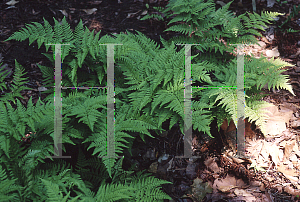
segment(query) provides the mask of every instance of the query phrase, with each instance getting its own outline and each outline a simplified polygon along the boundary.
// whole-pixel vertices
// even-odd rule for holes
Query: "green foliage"
[[[236,57],[231,56],[236,53],[235,48],[231,44],[256,44],[257,40],[253,35],[261,36],[258,30],[266,31],[263,29],[276,17],[283,14],[275,12],[262,12],[260,16],[256,13],[252,14],[247,12],[239,16],[235,16],[232,12],[227,11],[232,1],[217,10],[212,0],[171,0],[165,9],[159,8],[159,10],[167,19],[172,18],[168,23],[169,27],[164,31],[173,31],[182,34],[173,38],[165,44],[175,43],[184,44],[194,44],[198,54],[194,56],[193,72],[192,73],[193,81],[198,79],[202,84],[206,84],[203,89],[198,89],[192,94],[200,97],[200,102],[208,104],[212,112],[211,116],[217,118],[218,127],[220,127],[224,119],[230,115],[236,124],[237,110],[237,99],[236,90],[237,66]],[[263,57],[261,59],[249,58],[244,61],[245,65],[244,72],[245,76],[244,85],[246,96],[246,103],[245,118],[249,117],[251,121],[255,121],[261,128],[264,133],[264,124],[266,119],[261,110],[267,103],[256,103],[257,99],[249,98],[252,92],[256,90],[256,95],[260,93],[263,86],[268,83],[268,88],[274,87],[285,89],[294,95],[292,88],[286,75],[281,75],[283,67],[292,65],[279,59],[269,61]],[[207,73],[213,74],[215,80],[207,79]],[[193,75],[201,70],[203,76]],[[152,18],[148,15],[141,20]],[[253,106],[254,103],[261,107]],[[221,111],[227,114],[220,114]],[[217,109],[221,107],[225,110]]]
[[[3,167],[0,164],[0,184],[1,188],[0,193],[0,200],[1,202],[10,201],[17,201],[18,199],[18,195],[16,192],[17,190],[21,188],[15,184],[16,179],[9,179],[7,175],[5,170],[1,168]]]
[[[298,15],[300,10],[300,6],[298,5],[299,6],[294,5],[291,11],[289,16],[288,17],[279,27],[280,28],[281,28],[286,24],[293,18],[297,15]]]
[[[80,197],[88,201],[113,201],[125,198],[131,198],[136,196],[135,192],[128,192],[135,183],[128,185],[116,184],[105,184],[100,187],[96,195],[91,198],[80,193],[74,198],[69,194],[76,191],[72,189],[67,190],[66,179],[57,178],[49,180],[46,176],[51,176],[51,172],[57,171],[57,168],[49,169],[49,175],[37,174],[42,168],[45,161],[45,156],[50,156],[54,154],[53,149],[54,134],[53,127],[53,102],[44,103],[39,100],[34,107],[31,97],[26,108],[17,100],[17,108],[15,109],[9,104],[0,103],[1,121],[0,125],[1,137],[1,162],[18,180],[17,185],[24,186],[24,192],[17,197],[24,199],[30,199],[36,201],[42,201],[46,199],[53,201],[61,201],[72,200],[76,201]],[[62,143],[67,143],[74,144],[75,139],[86,139],[82,143],[87,145],[88,149],[94,148],[93,155],[99,152],[99,157],[107,156],[105,146],[107,139],[105,118],[106,120],[106,99],[105,92],[100,90],[87,90],[83,93],[78,92],[68,94],[63,100],[63,129]],[[133,119],[126,119],[127,111],[129,105],[117,100],[117,103],[122,105],[118,110],[124,113],[118,113],[116,118],[115,139],[115,148],[116,156],[122,153],[122,148],[127,146],[123,143],[127,143],[126,138],[133,138],[127,131],[150,135],[148,129],[157,129],[153,123],[149,123],[146,116]],[[114,158],[103,158],[103,164],[106,169],[101,172],[108,172],[107,178],[111,177],[118,171],[113,169],[116,159]],[[18,142],[29,130],[35,134],[30,137],[31,144],[25,149],[21,148],[16,150],[11,148],[19,148]],[[162,199],[164,195],[154,187],[152,192],[149,195],[149,199]],[[90,193],[89,188],[82,188],[86,194]],[[124,193],[131,193],[131,195],[120,193],[120,189],[124,189]],[[69,178],[70,183],[74,183],[76,179]],[[111,195],[111,192],[118,192],[120,195]],[[85,186],[81,182],[80,186]],[[60,172],[66,172],[65,169]]]
[[[54,29],[44,18],[44,25],[37,23],[27,24],[25,29],[23,27],[21,31],[15,33],[6,40],[12,40],[23,41],[29,38],[29,45],[33,43],[36,39],[39,49],[43,43],[46,47],[46,51],[48,51],[50,45],[52,49],[52,57],[48,54],[45,55],[54,63],[55,55],[55,48],[54,44],[65,44],[61,46],[61,60],[63,64],[63,77],[66,78],[62,83],[63,86],[78,86],[77,79],[84,79],[81,76],[77,78],[77,70],[86,64],[85,59],[89,52],[91,57],[89,60],[94,59],[100,62],[99,58],[106,59],[105,55],[99,56],[99,49],[106,48],[98,46],[104,41],[99,40],[99,36],[100,32],[94,36],[94,32],[89,32],[88,28],[83,29],[82,21],[80,21],[78,25],[72,33],[71,28],[64,17],[60,24],[55,18],[54,21],[55,22]],[[101,84],[105,72],[103,68],[99,69],[100,65],[95,65],[88,67],[93,71],[97,72],[97,76]],[[39,67],[42,67],[44,72],[46,71],[49,73],[52,71],[42,66]],[[94,83],[90,83],[90,86],[96,84]],[[52,87],[53,85],[53,78],[52,80]],[[49,84],[50,79],[47,83]]]
[[[299,32],[300,30],[295,30],[291,28],[285,30],[283,30],[285,29],[281,30],[287,33],[292,33]]]
[[[228,11],[229,6],[233,1],[230,2],[224,6],[216,10],[214,1],[210,0],[171,0],[168,4],[166,9],[159,8],[163,15],[171,19],[168,23],[168,25],[173,25],[164,31],[172,31],[180,33],[185,36],[177,36],[169,40],[182,44],[197,44],[196,48],[203,52],[208,51],[212,52],[214,50],[215,54],[219,51],[223,56],[223,52],[233,52],[234,48],[223,43],[221,39],[226,39],[226,44],[245,44],[256,43],[257,41],[253,35],[261,36],[257,29],[264,31],[263,27],[266,27],[266,23],[273,21],[275,16],[276,17],[283,14],[275,12],[262,12],[260,16],[256,13],[252,14],[247,12],[239,16],[235,16],[232,12]],[[140,20],[151,18],[149,14]]]
[[[260,15],[248,13],[238,16],[228,11],[230,3],[217,10],[213,1],[171,0],[166,10],[160,9],[167,18],[172,18],[169,24],[174,24],[165,31],[177,31],[182,35],[167,42],[161,38],[162,47],[139,32],[118,34],[99,38],[99,33],[95,34],[82,26],[81,20],[73,32],[64,17],[61,23],[54,19],[54,28],[44,19],[44,25],[37,23],[30,24],[7,39],[22,41],[28,39],[30,45],[36,40],[39,48],[44,44],[48,52],[49,44],[69,44],[61,46],[63,86],[106,86],[107,58],[107,44],[123,44],[115,46],[114,59],[116,64],[114,69],[115,77],[115,98],[114,157],[108,156],[106,116],[107,118],[107,90],[89,89],[82,92],[75,90],[62,90],[62,134],[63,152],[65,143],[84,147],[84,151],[80,149],[74,170],[64,161],[45,157],[54,155],[53,143],[54,139],[53,87],[47,92],[51,94],[43,101],[39,99],[35,105],[31,100],[24,107],[16,97],[22,98],[20,92],[25,89],[24,69],[17,62],[11,93],[1,97],[0,108],[0,171],[1,185],[0,200],[7,201],[158,201],[171,198],[160,190],[160,186],[169,182],[141,173],[134,176],[133,172],[122,170],[122,156],[124,148],[130,148],[133,138],[132,133],[138,133],[142,138],[146,135],[152,137],[150,131],[161,132],[163,123],[170,120],[169,129],[179,123],[181,132],[184,132],[185,49],[176,47],[176,43],[201,43],[192,50],[192,82],[204,88],[193,88],[192,113],[193,129],[204,132],[210,136],[210,124],[215,117],[219,127],[225,118],[237,116],[237,97],[236,93],[237,61],[232,55],[235,51],[234,47],[224,44],[256,43],[255,35],[260,35],[258,31],[280,13],[265,12]],[[246,96],[245,115],[264,130],[265,116],[262,110],[267,104],[260,100],[259,94],[263,86],[285,89],[294,94],[286,76],[280,74],[284,66],[291,65],[279,59],[269,61],[265,58],[258,59],[246,57],[245,64],[245,90]],[[53,68],[39,65],[47,88],[53,86]],[[55,48],[51,45],[52,53],[43,54],[54,64],[55,59]],[[3,82],[6,75],[0,73],[0,89],[8,89]],[[84,152],[91,151],[93,158],[86,159]],[[15,109],[8,100],[17,104]]]
[[[13,77],[12,84],[11,82],[11,87],[8,87],[4,82],[5,77],[9,74],[9,72],[5,73],[5,71],[1,72],[0,75],[0,83],[1,81],[0,87],[1,91],[4,89],[8,90],[9,88],[10,90],[8,94],[7,92],[4,96],[0,97],[0,101],[3,102],[8,103],[9,100],[16,104],[15,99],[16,98],[23,98],[20,92],[24,90],[32,89],[22,85],[27,84],[27,79],[25,78],[21,78],[27,73],[24,73],[24,69],[15,59],[15,71]]]

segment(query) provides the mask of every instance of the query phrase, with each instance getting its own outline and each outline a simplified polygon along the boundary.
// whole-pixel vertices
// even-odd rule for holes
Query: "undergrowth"
[[[184,107],[185,49],[176,47],[176,43],[201,44],[192,48],[192,82],[197,85],[217,86],[220,88],[193,88],[192,112],[193,116],[193,129],[210,134],[210,125],[213,119],[217,119],[219,127],[226,117],[236,118],[236,88],[222,88],[222,86],[235,86],[237,75],[235,47],[228,44],[257,43],[255,35],[260,35],[259,31],[280,13],[265,12],[260,15],[248,13],[236,16],[228,10],[230,3],[216,11],[214,1],[186,0],[171,0],[166,9],[160,9],[172,25],[166,31],[180,32],[181,36],[167,41],[161,38],[163,46],[159,46],[140,32],[117,34],[110,36],[99,37],[100,32],[96,34],[83,27],[81,20],[73,32],[64,17],[60,23],[54,18],[55,24],[53,28],[45,19],[43,24],[35,22],[27,25],[7,39],[21,41],[29,39],[29,45],[37,40],[38,48],[45,44],[47,52],[50,44],[70,44],[61,47],[62,71],[62,86],[74,87],[83,86],[106,86],[107,60],[107,43],[117,44],[114,51],[115,69],[115,121],[114,138],[115,158],[99,158],[107,155],[107,129],[106,125],[107,107],[107,91],[102,89],[89,89],[82,92],[75,90],[62,90],[62,136],[63,150],[65,151],[64,144],[82,145],[86,151],[92,151],[92,158],[85,159],[84,151],[79,150],[76,166],[72,167],[62,159],[51,158],[52,162],[48,162],[45,156],[53,156],[54,128],[53,98],[54,94],[54,68],[38,65],[43,74],[45,87],[50,89],[44,93],[51,93],[46,99],[38,101],[34,104],[31,98],[25,107],[18,98],[22,98],[20,92],[27,89],[24,69],[16,62],[12,90],[0,97],[0,176],[1,180],[0,201],[153,201],[158,201],[172,198],[160,189],[162,185],[170,182],[162,180],[143,172],[136,173],[122,169],[123,158],[119,159],[125,147],[130,150],[134,139],[133,132],[138,133],[143,139],[145,135],[152,137],[149,131],[161,132],[163,123],[170,120],[169,129],[178,123],[183,134],[184,128]],[[260,100],[253,93],[258,94],[263,86],[267,83],[269,88],[274,87],[286,89],[293,94],[291,86],[286,75],[281,75],[282,68],[291,65],[279,59],[268,60],[263,57],[258,59],[245,56],[245,90],[246,96],[245,115],[251,122],[256,121],[263,131],[266,118],[263,114],[262,108],[268,104]],[[55,47],[51,45],[52,52],[44,54],[55,65]],[[5,75],[0,73],[1,91],[7,87],[4,81]],[[13,108],[10,102],[16,103],[17,109]],[[152,15],[144,18],[156,17]]]

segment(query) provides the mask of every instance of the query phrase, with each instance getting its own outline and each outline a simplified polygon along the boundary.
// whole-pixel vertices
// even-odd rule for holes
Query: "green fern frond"
[[[252,60],[246,60],[245,64],[247,69],[249,69],[246,73],[247,77],[251,80],[255,80],[257,86],[260,90],[267,82],[269,91],[271,87],[275,88],[280,88],[288,90],[289,92],[295,96],[294,91],[293,93],[292,87],[288,82],[288,76],[286,75],[281,75],[281,72],[286,71],[281,68],[288,66],[293,66],[293,65],[282,60],[278,58],[278,59],[274,60],[274,58],[268,61],[265,57],[261,57],[260,59],[252,58],[250,59]],[[249,83],[245,83],[246,85]]]
[[[0,201],[2,202],[11,201],[15,201],[19,200],[18,195],[17,193],[13,193],[20,189],[20,187],[19,187],[15,184],[16,180],[17,179],[10,180],[6,174],[5,170],[1,168],[3,167],[0,164],[0,187],[1,185],[0,194]]]
[[[62,62],[68,61],[62,65],[70,66],[72,70],[71,78],[71,82],[75,85],[76,74],[77,76],[76,67],[78,66],[81,67],[88,53],[95,59],[104,52],[103,48],[99,47],[99,43],[106,43],[104,37],[99,40],[99,33],[95,36],[91,31],[90,33],[87,27],[84,31],[82,20],[77,26],[74,32],[72,32],[69,25],[64,17],[60,23],[54,18],[54,27],[51,26],[48,21],[44,20],[44,26],[36,22],[28,25],[20,31],[15,33],[6,40],[16,40],[21,41],[29,39],[29,45],[37,39],[38,47],[39,49],[42,44],[46,45],[46,50],[47,52],[50,46],[45,44],[63,44],[65,45],[61,45],[61,58]],[[52,57],[51,61],[53,62],[55,57],[55,46],[51,45],[52,49]],[[77,66],[74,65],[73,63],[69,64],[72,60],[70,58],[76,59]]]
[[[255,122],[256,125],[261,129],[262,133],[266,135],[266,122],[269,117],[268,114],[269,111],[264,108],[272,106],[268,103],[264,101],[254,101],[252,102],[247,102],[247,106],[245,108],[245,114],[247,119],[247,117],[249,118],[249,122]]]
[[[7,87],[4,81],[4,80],[9,73],[9,71],[4,71],[5,69],[5,65],[1,66],[2,64],[1,62],[0,67],[1,67],[0,70],[0,90],[3,91],[3,89],[7,89]]]
[[[12,101],[15,105],[16,104],[15,99],[17,97],[23,99],[23,97],[20,92],[24,90],[27,90],[32,89],[23,85],[27,83],[27,78],[23,78],[24,75],[26,74],[24,69],[15,59],[15,71],[13,77],[13,83],[11,84],[12,88],[11,87],[11,92],[1,97],[0,98],[1,101],[8,103],[8,100]]]
[[[66,196],[63,196],[62,192],[59,190],[59,186],[57,184],[53,184],[52,182],[47,180],[41,179],[41,180],[45,185],[47,190],[47,194],[48,198],[47,201],[51,201],[56,202],[62,201],[66,202],[71,200],[68,200],[70,195],[70,191]],[[76,199],[77,199],[81,196],[77,196]]]
[[[105,107],[103,106],[106,102],[105,98],[99,96],[95,98],[90,98],[80,105],[76,105],[71,108],[69,112],[66,116],[71,116],[76,115],[77,119],[78,118],[80,117],[79,122],[81,122],[81,121],[89,126],[89,127],[93,132],[94,128],[94,124],[97,120],[97,118],[103,117],[103,113],[99,112],[97,109],[101,108],[105,109]]]
[[[96,201],[103,202],[110,202],[117,201],[123,199],[130,199],[131,197],[131,191],[135,188],[120,184],[106,184],[108,185],[103,185],[99,187],[98,191],[95,197]]]
[[[163,201],[163,199],[167,199],[171,200],[172,198],[158,188],[159,187],[163,184],[172,183],[167,181],[158,179],[154,177],[147,174],[142,174],[140,171],[130,183],[129,185],[134,188],[133,199],[129,201],[141,201],[145,202],[156,201]]]

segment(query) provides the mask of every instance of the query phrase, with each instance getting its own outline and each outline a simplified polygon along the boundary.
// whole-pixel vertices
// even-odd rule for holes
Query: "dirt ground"
[[[263,38],[259,38],[264,48],[250,47],[245,51],[259,56],[261,52],[266,56],[279,53],[279,57],[295,66],[286,68],[285,74],[290,76],[290,80],[296,97],[285,91],[271,90],[265,100],[276,105],[273,115],[283,117],[286,123],[278,122],[273,123],[279,125],[280,135],[272,135],[265,137],[252,124],[246,124],[246,158],[236,157],[228,145],[227,135],[236,129],[232,127],[226,127],[219,133],[214,122],[211,127],[212,133],[216,138],[211,139],[203,134],[197,132],[193,141],[193,149],[199,158],[195,160],[173,158],[183,152],[183,136],[177,127],[159,136],[155,139],[146,138],[146,144],[138,138],[134,142],[133,156],[126,155],[124,169],[132,168],[136,170],[146,169],[158,177],[173,182],[173,184],[163,186],[165,192],[169,194],[175,201],[185,202],[196,201],[299,201],[300,189],[299,171],[300,167],[300,154],[299,150],[300,142],[300,58],[300,32],[286,33],[286,29],[300,30],[300,16],[299,11],[283,26],[284,30],[280,30],[279,26],[290,16],[292,7],[299,4],[298,0],[278,1],[271,7],[266,7],[272,0],[256,0],[257,13],[264,11],[273,11],[284,13],[272,27],[262,34]],[[42,22],[44,18],[53,25],[53,17],[60,21],[65,15],[73,30],[81,18],[89,30],[101,31],[100,37],[109,34],[137,30],[159,43],[159,35],[168,40],[175,33],[163,32],[167,27],[167,22],[152,20],[141,21],[139,20],[146,12],[151,13],[154,6],[166,6],[169,0],[111,0],[93,1],[73,0],[69,1],[39,0],[20,0],[15,4],[8,0],[0,1],[0,58],[7,68],[13,71],[15,59],[25,68],[29,82],[25,85],[36,90],[30,90],[22,92],[24,105],[31,95],[35,101],[39,96],[43,98],[47,95],[39,95],[37,88],[43,85],[41,72],[36,64],[49,65],[48,60],[40,53],[45,53],[45,48],[38,49],[36,41],[28,47],[28,40],[22,42],[12,41],[4,42],[9,36],[31,22]],[[247,11],[252,13],[252,0],[234,1],[229,8],[238,15]],[[145,7],[148,2],[149,8]],[[229,0],[224,0],[225,4]]]

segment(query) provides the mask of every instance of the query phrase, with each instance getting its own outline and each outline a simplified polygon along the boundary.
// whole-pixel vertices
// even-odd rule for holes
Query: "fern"
[[[26,73],[25,74],[24,69],[15,59],[15,71],[14,73],[12,82],[11,87],[8,88],[4,83],[4,79],[8,73],[5,75],[1,75],[5,73],[6,72],[1,73],[0,78],[0,83],[1,81],[0,87],[1,91],[4,87],[4,89],[9,89],[11,90],[10,93],[7,93],[0,97],[0,101],[4,102],[8,104],[9,102],[7,101],[12,101],[15,105],[16,103],[15,98],[18,98],[16,97],[23,99],[23,97],[20,92],[24,90],[27,90],[32,89],[23,85],[27,83],[27,78],[22,78]]]
[[[63,76],[63,85],[70,86],[88,85],[105,86],[105,75],[107,71],[106,47],[98,44],[114,43],[124,45],[115,47],[115,74],[122,79],[116,79],[114,145],[115,153],[113,158],[98,158],[107,157],[106,100],[106,90],[89,89],[84,92],[63,90],[62,139],[63,144],[82,145],[87,151],[91,149],[93,158],[86,160],[83,154],[79,153],[78,161],[74,170],[61,160],[45,158],[53,154],[54,121],[53,112],[53,89],[49,90],[50,94],[45,103],[39,100],[34,107],[31,98],[25,107],[16,99],[17,110],[8,103],[0,102],[0,164],[8,178],[0,171],[4,186],[13,182],[17,187],[5,190],[3,194],[12,193],[13,198],[22,201],[74,201],[78,200],[93,201],[157,201],[171,198],[160,190],[160,186],[169,182],[141,173],[134,177],[131,172],[122,170],[122,158],[117,161],[117,156],[122,156],[123,148],[129,148],[134,137],[131,133],[138,133],[143,139],[145,135],[152,137],[151,131],[160,132],[165,121],[170,120],[169,130],[178,123],[182,134],[184,129],[184,72],[185,62],[184,49],[175,48],[175,42],[200,43],[197,54],[193,52],[192,79],[197,85],[236,86],[236,61],[230,53],[234,53],[234,47],[226,45],[225,41],[229,43],[257,42],[253,35],[259,35],[258,30],[280,13],[245,14],[237,17],[228,11],[230,3],[216,11],[213,1],[175,1],[171,0],[166,10],[162,11],[167,18],[172,18],[169,24],[174,24],[167,31],[175,31],[185,35],[169,41],[161,39],[163,46],[159,47],[156,43],[139,32],[100,37],[82,26],[82,20],[72,32],[65,18],[60,23],[54,19],[54,28],[44,19],[44,25],[35,22],[18,31],[6,40],[29,40],[29,44],[37,40],[39,49],[43,44],[70,43],[62,46]],[[267,82],[270,87],[282,88],[294,93],[285,76],[281,75],[282,67],[290,65],[280,60],[273,60],[246,58],[245,65],[245,84],[246,98],[245,114],[251,121],[255,121],[263,129],[266,118],[260,110],[267,104],[253,97]],[[217,118],[218,127],[226,117],[236,117],[236,89],[194,88],[193,93],[192,109],[193,115],[193,129],[204,132],[211,136],[209,126],[213,119]],[[16,69],[13,87],[16,96],[25,83],[23,71],[16,63]],[[53,86],[53,68],[40,66],[47,87]],[[55,59],[54,46],[52,46],[53,53],[44,54],[53,64]]]
[[[6,75],[7,77],[9,73],[8,71],[4,71],[5,69],[5,65],[2,65],[2,62],[0,65],[1,69],[0,70],[0,90],[3,91],[3,89],[7,89],[7,87],[4,82],[3,82],[6,77]]]
[[[15,183],[16,179],[9,179],[4,169],[3,170],[1,164],[0,167],[0,180],[1,180],[0,184],[1,188],[0,195],[0,200],[1,202],[10,201],[15,201],[19,200],[18,195],[17,193],[13,193],[15,192],[19,189],[22,188]]]
[[[46,52],[49,48],[49,46],[45,44],[69,44],[71,45],[61,45],[61,58],[64,67],[65,66],[69,68],[62,68],[67,70],[63,72],[63,76],[70,79],[67,83],[63,83],[63,85],[71,86],[70,85],[78,86],[77,81],[77,72],[78,68],[81,68],[88,53],[90,53],[93,58],[99,57],[99,50],[104,48],[99,46],[99,44],[103,43],[99,38],[100,31],[95,37],[87,28],[84,30],[81,20],[75,29],[74,33],[69,29],[71,28],[64,17],[60,24],[55,18],[54,21],[55,22],[54,29],[44,18],[44,26],[39,23],[35,23],[26,25],[26,28],[22,28],[22,31],[16,32],[5,41],[12,40],[23,41],[29,38],[29,45],[33,43],[36,39],[38,44],[38,48],[40,48],[42,44],[46,45]],[[55,53],[54,45],[51,45],[53,58],[55,58],[54,52]],[[103,71],[96,68],[100,78]],[[100,84],[102,81],[100,79]]]
[[[173,25],[164,31],[173,31],[181,33],[186,36],[173,38],[171,41],[182,44],[190,43],[199,45],[195,46],[200,52],[199,57],[193,56],[195,61],[193,72],[198,74],[194,79],[200,81],[200,83],[208,83],[212,86],[230,86],[236,86],[236,59],[223,53],[229,52],[234,53],[234,48],[225,44],[258,43],[253,35],[262,36],[257,30],[263,30],[276,17],[283,14],[275,12],[262,12],[260,16],[256,13],[252,14],[247,12],[239,16],[234,16],[232,12],[228,11],[229,6],[232,1],[216,11],[213,1],[195,0],[171,0],[165,9],[160,11],[168,18],[172,18],[167,25]],[[264,85],[268,83],[268,88],[274,87],[285,89],[294,95],[292,88],[286,75],[280,75],[282,67],[291,65],[278,59],[269,61],[262,57],[261,59],[252,58],[245,61],[245,82],[246,96],[256,88],[260,90]],[[237,113],[236,89],[213,89],[209,88],[204,90],[196,92],[195,95],[200,96],[201,103],[208,103],[213,111],[212,116],[216,117],[219,127],[223,120],[228,114],[236,122]],[[253,108],[253,103],[257,103],[262,108],[261,104],[247,98],[245,104],[249,103],[249,108],[246,104],[245,116],[256,122],[261,128],[263,132],[266,118],[261,112],[261,108]],[[217,112],[216,107],[222,107],[227,115],[221,117]],[[215,81],[211,80],[203,69],[207,70],[215,76]],[[165,103],[171,100],[176,101],[172,98],[167,96],[166,91],[162,91],[166,98]],[[207,117],[203,116],[205,120],[209,120],[211,116]],[[205,68],[200,68],[203,64],[207,64]],[[203,131],[204,126],[198,128]],[[199,75],[202,69],[203,76]],[[165,44],[170,44],[170,42],[165,42]],[[214,49],[215,54],[211,54]],[[174,91],[172,95],[174,98]]]
[[[297,15],[298,15],[298,14],[300,10],[300,6],[298,4],[297,8],[296,5],[294,5],[289,16],[288,17],[279,27],[279,28],[283,28],[281,27],[283,26],[287,23],[294,17]]]
[[[124,84],[130,85],[129,90],[135,90],[140,89],[139,92],[134,92],[128,95],[128,97],[132,105],[140,104],[134,114],[140,113],[154,100],[151,113],[153,113],[158,104],[160,104],[160,108],[165,107],[169,108],[174,113],[178,114],[183,118],[183,102],[182,98],[183,86],[183,80],[182,73],[184,61],[183,51],[176,53],[174,44],[164,49],[159,50],[158,46],[152,41],[148,39],[143,35],[139,33],[135,36],[131,33],[116,36],[116,38],[103,37],[98,40],[97,34],[94,38],[93,34],[83,29],[81,21],[77,26],[73,35],[69,34],[69,29],[64,18],[61,25],[56,21],[52,32],[46,21],[43,29],[35,23],[39,28],[35,28],[41,33],[41,37],[35,34],[30,40],[30,44],[34,39],[39,39],[39,44],[51,41],[51,43],[58,42],[57,38],[63,34],[70,36],[68,37],[63,37],[61,42],[73,42],[69,50],[62,49],[62,55],[69,53],[65,60],[66,65],[70,67],[63,70],[63,78],[69,78],[70,82],[63,82],[63,85],[76,85],[77,73],[77,68],[81,66],[88,53],[95,59],[96,57],[102,62],[103,66],[94,69],[101,81],[103,77],[103,69],[105,69],[105,49],[97,44],[101,43],[114,42],[123,43],[122,48],[116,48],[116,61],[119,63],[126,78],[129,82]],[[177,96],[179,99],[177,103],[173,100],[165,101],[161,104],[161,97],[164,96],[163,91],[158,91],[161,81],[164,88],[168,87],[178,91]],[[25,31],[17,32],[8,39],[25,40],[24,33],[28,38],[33,30]],[[92,130],[93,122],[95,122],[95,116],[97,113],[93,116],[89,115],[81,118],[85,123],[89,123]],[[51,85],[50,81],[51,69],[42,66],[39,66],[47,76],[47,85]],[[167,72],[169,72],[168,77],[164,77],[164,70],[154,67],[157,65],[164,67]],[[130,66],[135,66],[139,64],[142,65],[138,71]],[[81,111],[78,105],[73,114]],[[156,128],[161,128],[162,121],[160,121]],[[33,25],[26,28],[28,29],[35,29]],[[168,113],[168,117],[177,117]],[[168,91],[172,98],[173,91]],[[178,66],[181,66],[181,70],[174,68]],[[160,116],[167,117],[159,112]],[[175,60],[180,56],[181,60]],[[175,81],[171,80],[175,75]],[[173,82],[174,87],[169,86]],[[149,83],[152,86],[149,91]],[[159,72],[154,74],[154,70]],[[160,77],[154,75],[158,73]],[[176,78],[177,75],[181,75],[180,77]],[[199,131],[203,129],[198,127]],[[172,123],[176,123],[174,119]]]
[[[256,43],[256,39],[251,34],[262,36],[256,29],[265,30],[261,27],[266,27],[265,23],[269,23],[276,17],[283,14],[275,12],[264,12],[260,15],[256,14],[246,13],[236,17],[232,12],[228,11],[230,5],[233,1],[230,2],[216,11],[214,2],[210,0],[171,0],[164,10],[160,9],[167,18],[172,18],[167,25],[174,24],[164,31],[170,31],[179,32],[187,37],[175,37],[170,40],[182,44],[194,43],[199,44],[196,48],[202,52],[215,50],[215,53],[219,52],[223,55],[224,51],[233,52],[233,48],[222,43],[220,39],[226,39],[227,44]],[[145,16],[144,19],[151,17],[149,16]]]
[[[144,174],[141,172],[139,172],[130,183],[130,187],[134,187],[133,197],[131,201],[140,201],[144,202],[157,201],[163,201],[163,199],[169,199],[169,200],[173,199],[159,189],[155,188],[160,186],[163,184],[170,183],[170,182],[162,180],[158,180],[158,179],[152,176],[149,176],[149,174]]]
[[[136,35],[129,33],[125,35],[120,34],[117,39],[120,38],[125,47],[126,43],[122,41],[130,40],[130,45],[133,50],[130,54],[121,57],[119,63],[125,76],[125,79],[129,81],[120,87],[127,86],[128,89],[134,91],[128,94],[128,96],[130,103],[133,107],[134,111],[130,113],[134,117],[139,116],[154,117],[152,123],[154,122],[158,129],[161,128],[163,122],[172,117],[170,128],[176,123],[184,118],[184,66],[184,49],[181,49],[181,51],[177,52],[174,44],[167,44],[162,40],[167,46],[161,49],[157,49],[157,45],[149,42],[140,32]],[[209,112],[205,112],[199,109],[197,114],[202,114],[206,113],[207,126],[199,125],[195,125],[195,129],[208,132],[210,135],[209,126],[211,120]],[[203,79],[209,81],[206,75],[205,79],[201,74],[205,73],[200,65],[194,67],[195,73],[199,80]],[[200,115],[194,121],[199,123],[202,119]],[[183,131],[183,125],[180,130]]]

